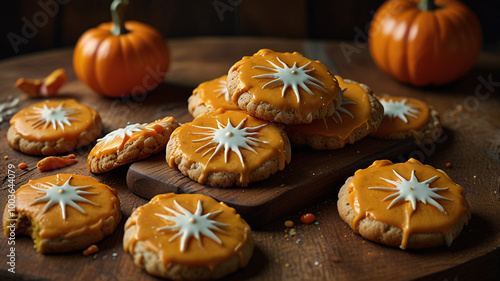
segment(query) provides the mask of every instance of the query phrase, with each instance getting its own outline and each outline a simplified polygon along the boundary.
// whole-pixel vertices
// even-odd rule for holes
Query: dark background
[[[296,38],[359,40],[365,38],[367,27],[375,11],[385,1],[381,0],[333,0],[329,1],[299,0],[131,0],[126,15],[126,19],[144,22],[158,29],[165,38],[196,36],[266,36]],[[109,7],[112,0],[0,0],[0,59],[52,48],[73,46],[84,31],[110,19]],[[483,29],[484,49],[494,51],[500,50],[500,1],[492,0],[463,0],[474,11],[480,20]],[[7,35],[23,37],[16,50]],[[30,23],[34,28],[28,29]]]

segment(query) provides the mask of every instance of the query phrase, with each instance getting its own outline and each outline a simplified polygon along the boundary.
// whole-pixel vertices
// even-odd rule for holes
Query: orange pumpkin
[[[391,0],[384,3],[376,12],[371,23],[369,31],[369,48],[373,59],[380,68],[401,81],[415,86],[438,85],[446,84],[462,76],[470,70],[473,65],[482,46],[482,36],[481,27],[477,18],[467,6],[455,0]]]
[[[123,10],[128,1],[116,0],[111,5],[111,11],[113,22],[102,24],[95,28],[89,30],[82,34],[75,47],[73,57],[73,65],[77,77],[98,93],[110,97],[121,97],[129,95],[141,95],[156,88],[162,81],[167,71],[169,62],[169,53],[164,39],[156,29],[143,23],[131,21],[123,22]]]

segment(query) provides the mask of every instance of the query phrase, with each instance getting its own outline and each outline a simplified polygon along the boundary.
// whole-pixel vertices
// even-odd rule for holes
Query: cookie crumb
[[[10,157],[6,155],[7,156],[4,156],[5,161],[6,160]]]
[[[87,249],[83,251],[83,255],[85,256],[89,256],[98,252],[99,250],[97,246],[96,245],[92,245],[87,248]]]
[[[288,228],[290,228],[294,226],[294,225],[293,221],[289,220],[288,220],[286,221],[285,221],[284,225]]]
[[[448,162],[445,164],[446,168],[451,168],[452,166],[453,165],[449,162]]]
[[[334,256],[333,258],[332,256],[332,261],[335,263],[339,263],[343,260],[339,257]]]
[[[290,267],[290,265],[291,264],[287,263],[286,262],[285,267],[289,268],[287,267]]]
[[[18,167],[20,169],[26,169],[28,167],[26,163],[23,162],[19,164]]]
[[[315,222],[316,218],[312,213],[309,213],[302,215],[300,219],[302,223],[306,224],[310,224],[314,222]]]

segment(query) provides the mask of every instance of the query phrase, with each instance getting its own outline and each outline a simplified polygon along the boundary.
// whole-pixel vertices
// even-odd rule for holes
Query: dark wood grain
[[[368,84],[378,94],[385,93],[415,97],[432,104],[440,112],[446,129],[444,137],[435,145],[418,147],[402,157],[413,156],[448,173],[450,177],[465,188],[472,215],[470,223],[450,248],[444,247],[418,251],[402,251],[366,241],[356,234],[338,217],[335,192],[340,186],[332,183],[332,192],[318,202],[285,215],[252,231],[257,246],[248,266],[223,280],[398,280],[499,280],[500,246],[500,144],[500,54],[482,53],[472,71],[460,80],[446,87],[421,89],[406,86],[392,79],[374,66],[366,47],[354,45],[352,41],[327,43],[327,51],[337,63],[344,77]],[[23,96],[13,85],[18,77],[36,78],[43,77],[59,66],[68,71],[68,82],[61,90],[59,98],[72,98],[96,108],[103,120],[105,133],[131,122],[147,122],[169,114],[184,122],[189,121],[180,107],[187,104],[186,99],[197,84],[225,73],[235,61],[264,47],[284,51],[303,51],[303,41],[263,38],[188,38],[169,41],[172,58],[172,64],[164,84],[143,99],[108,99],[98,96],[76,79],[72,70],[71,49],[64,49],[0,61],[0,101],[10,95],[23,97],[19,108],[41,101]],[[135,208],[148,201],[133,194],[127,187],[126,176],[129,167],[123,167],[101,175],[94,175],[88,172],[85,162],[89,147],[74,151],[80,162],[64,169],[42,173],[34,167],[40,158],[13,151],[4,140],[8,126],[5,122],[0,125],[0,156],[9,156],[0,166],[1,187],[0,192],[0,210],[6,205],[8,192],[6,184],[7,164],[28,163],[28,170],[16,169],[16,187],[26,184],[29,180],[61,172],[92,176],[117,189],[124,219],[119,227],[113,234],[97,244],[101,250],[94,256],[84,257],[81,252],[53,255],[40,255],[35,252],[30,237],[16,237],[16,274],[8,273],[7,256],[10,250],[5,237],[0,237],[0,280],[157,280],[135,266],[131,257],[122,250],[123,223]],[[300,215],[309,211],[316,215],[318,224],[306,226],[300,223]],[[348,43],[359,50],[347,57],[341,48]],[[283,223],[288,219],[294,221],[296,234],[292,236]],[[452,168],[446,168],[446,162],[453,164]]]

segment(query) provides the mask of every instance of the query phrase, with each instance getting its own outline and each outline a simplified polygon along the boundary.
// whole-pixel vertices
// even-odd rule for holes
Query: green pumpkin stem
[[[127,5],[128,7],[129,1],[130,0],[113,0],[110,7],[111,12],[111,16],[114,24],[111,30],[111,34],[116,35],[122,35],[128,33],[128,29],[127,31],[125,27],[124,12]]]
[[[439,6],[435,4],[435,1],[433,0],[420,0],[422,1],[418,4],[418,8],[423,11],[433,11],[439,9]]]

